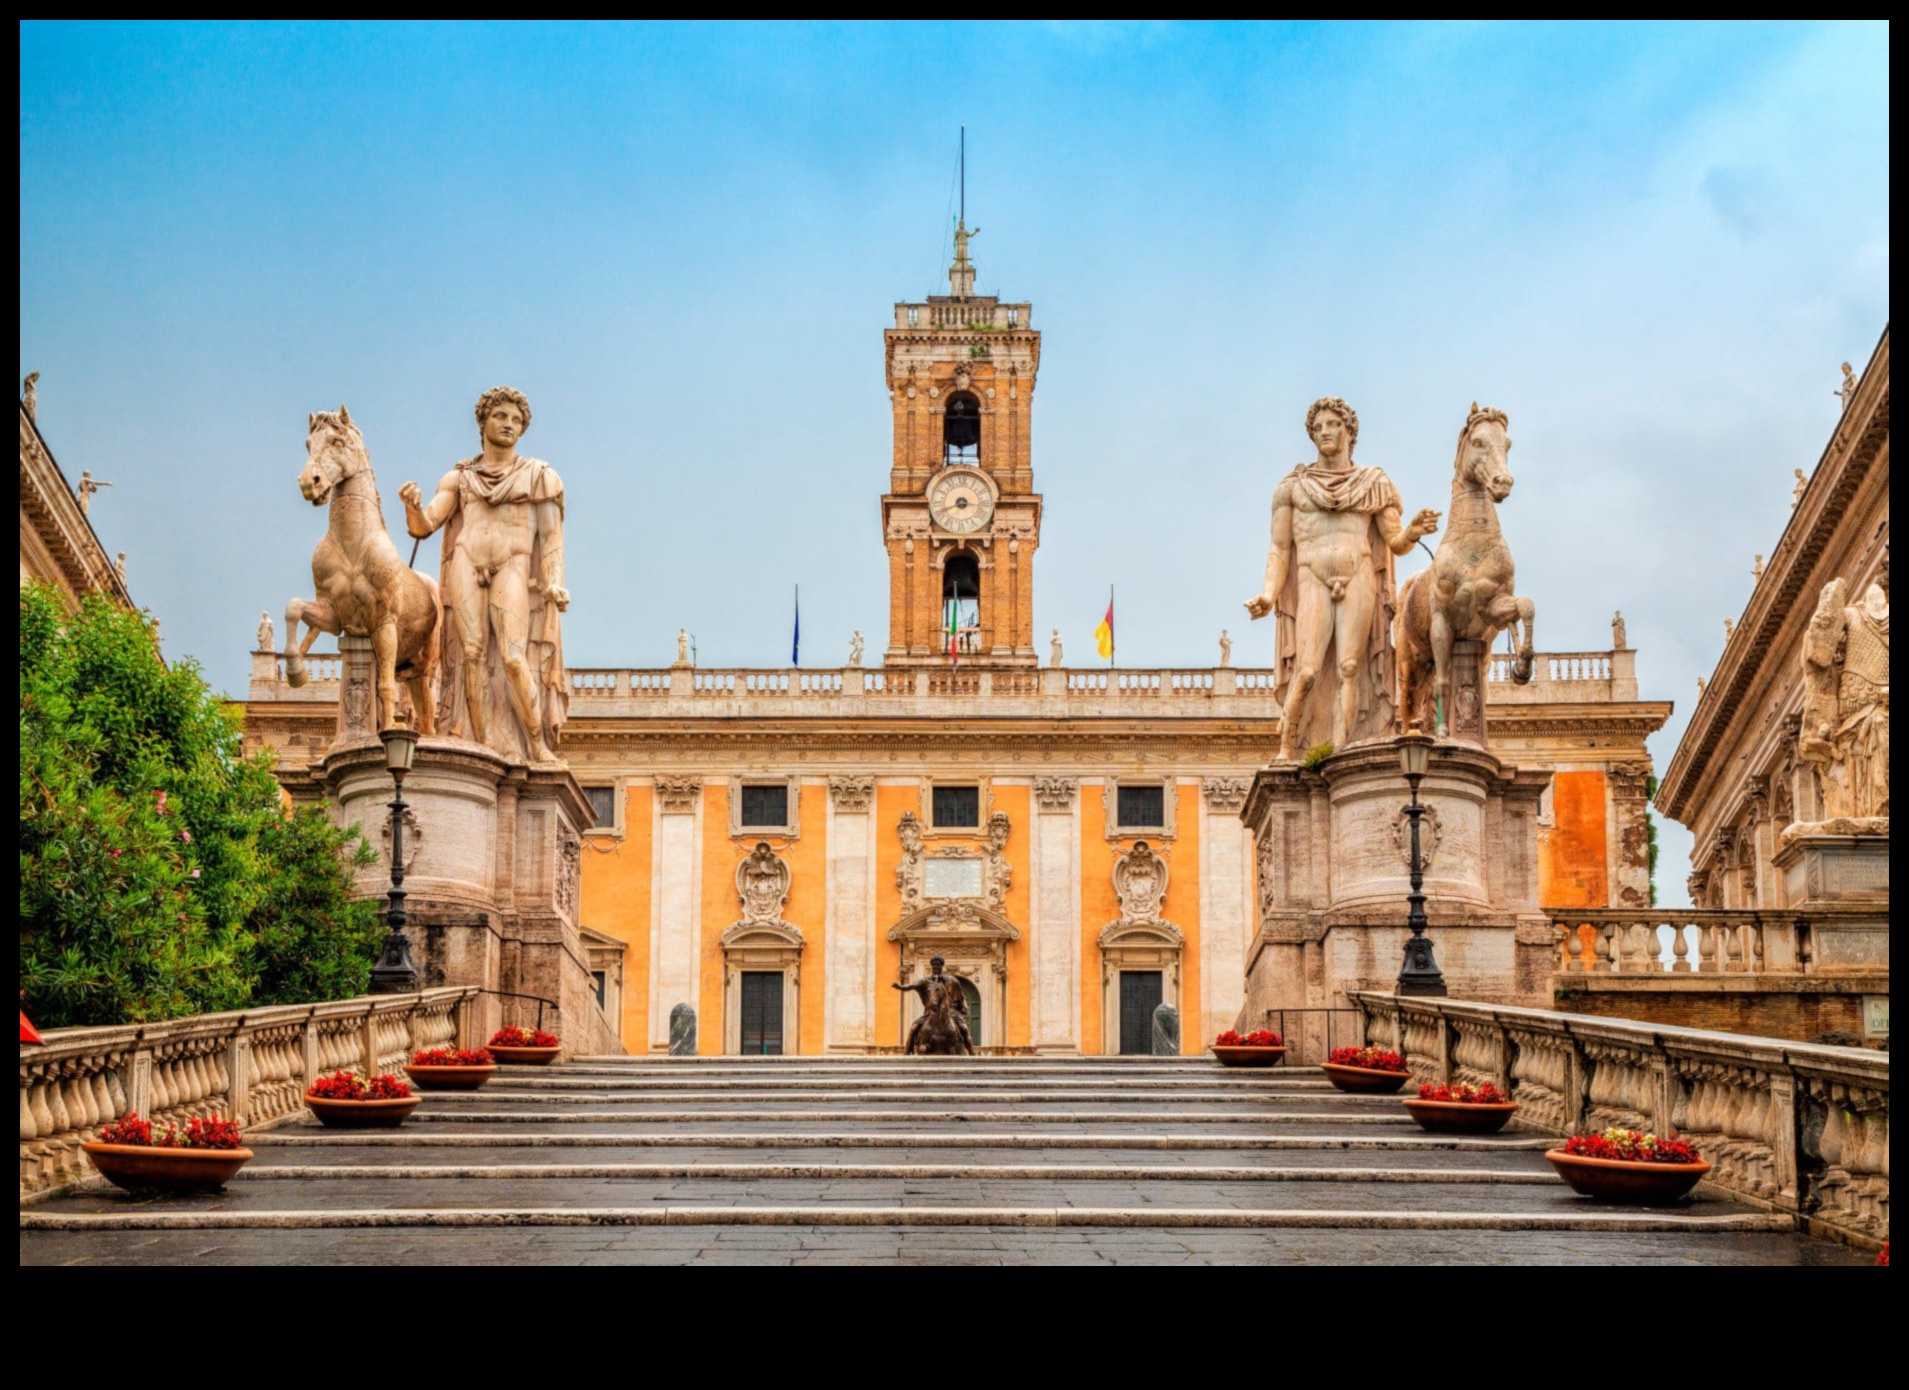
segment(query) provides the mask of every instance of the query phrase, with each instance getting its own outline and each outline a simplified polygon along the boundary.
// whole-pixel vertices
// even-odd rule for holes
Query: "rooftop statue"
[[[301,687],[309,677],[303,660],[318,632],[370,637],[378,704],[371,727],[385,729],[400,723],[399,682],[409,687],[415,729],[425,735],[435,733],[440,615],[438,585],[404,564],[388,532],[363,436],[342,404],[336,413],[320,412],[308,415],[307,461],[299,476],[300,493],[314,506],[329,505],[328,531],[311,556],[315,599],[294,599],[286,609],[285,675],[288,686]],[[270,641],[269,624],[260,624],[260,641]],[[302,640],[299,635],[300,622],[308,626]]]
[[[474,408],[483,450],[445,474],[427,505],[414,481],[400,488],[409,534],[420,539],[445,528],[441,567],[442,602],[449,621],[443,625],[444,677],[438,712],[445,731],[488,746],[508,756],[536,762],[553,760],[567,713],[568,691],[562,657],[560,617],[571,601],[564,585],[562,482],[548,463],[518,454],[515,446],[531,421],[525,395],[507,386],[485,391]]]
[[[1396,600],[1394,558],[1437,529],[1439,513],[1425,508],[1401,525],[1401,501],[1394,485],[1380,468],[1356,466],[1353,456],[1359,425],[1355,411],[1341,398],[1321,398],[1310,407],[1305,424],[1318,452],[1316,461],[1298,466],[1277,485],[1272,502],[1272,537],[1262,592],[1244,605],[1253,619],[1276,614],[1276,697],[1282,705],[1283,721],[1279,759],[1290,762],[1324,742],[1338,747],[1391,736],[1398,726],[1393,628]]]

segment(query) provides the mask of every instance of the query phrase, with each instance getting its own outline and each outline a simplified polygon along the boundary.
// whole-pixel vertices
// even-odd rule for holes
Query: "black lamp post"
[[[1411,801],[1405,809],[1410,823],[1410,892],[1407,924],[1411,933],[1405,942],[1404,959],[1395,989],[1399,995],[1443,996],[1447,993],[1444,977],[1436,965],[1432,941],[1424,934],[1428,923],[1424,912],[1423,865],[1421,850],[1421,823],[1425,809],[1419,800],[1419,786],[1428,770],[1429,756],[1434,740],[1419,733],[1416,725],[1399,740],[1401,767],[1411,791]]]
[[[405,807],[402,796],[402,784],[413,763],[419,735],[409,728],[396,727],[380,732],[385,747],[387,767],[394,781],[394,799],[390,802],[392,833],[391,887],[388,894],[387,931],[380,958],[371,971],[370,990],[372,994],[411,993],[419,989],[419,973],[411,957],[409,942],[404,930],[406,924],[403,853],[403,818]]]

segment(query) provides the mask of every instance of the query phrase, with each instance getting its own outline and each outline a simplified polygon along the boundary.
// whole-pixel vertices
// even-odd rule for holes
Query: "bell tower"
[[[890,629],[884,665],[947,665],[951,660],[998,666],[1038,666],[1033,631],[1032,560],[1038,546],[1042,498],[1034,492],[1031,462],[1031,410],[1040,352],[1040,333],[1031,327],[1031,304],[974,294],[975,270],[968,243],[981,229],[957,225],[948,294],[896,305],[894,326],[885,331],[886,375],[893,413],[893,458],[889,491],[882,499],[883,529],[890,562]]]

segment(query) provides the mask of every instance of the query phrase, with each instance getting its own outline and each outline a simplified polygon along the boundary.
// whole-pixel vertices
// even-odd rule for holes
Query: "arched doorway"
[[[968,1008],[968,1023],[972,1040],[977,1048],[984,1045],[984,1030],[981,995],[976,985],[966,977],[957,977]]]

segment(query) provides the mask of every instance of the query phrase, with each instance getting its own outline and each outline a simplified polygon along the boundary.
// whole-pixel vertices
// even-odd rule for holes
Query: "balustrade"
[[[204,1015],[162,1023],[48,1031],[45,1046],[21,1049],[20,1153],[22,1197],[44,1194],[85,1177],[89,1171],[80,1148],[100,1127],[132,1111],[161,1124],[219,1115],[253,1129],[297,1113],[312,1078],[335,1070],[396,1071],[419,1049],[453,1043],[463,1035],[469,1003],[482,991],[475,987],[450,987],[417,993]]]
[[[1817,912],[1805,915],[1743,910],[1685,909],[1621,910],[1554,911],[1551,918],[1558,948],[1557,971],[1561,974],[1813,974],[1820,970],[1818,943],[1825,934],[1852,928],[1867,935],[1884,924],[1877,914]],[[1872,968],[1887,970],[1886,956]]]
[[[1684,1136],[1714,1165],[1705,1183],[1748,1202],[1793,1215],[1800,1227],[1868,1246],[1888,1240],[1889,1055],[1864,1049],[1828,1047],[1570,1013],[1362,992],[1350,996],[1364,1016],[1368,1040],[1402,1051],[1416,1083],[1492,1082],[1520,1103],[1518,1126],[1566,1136],[1618,1125]]]

